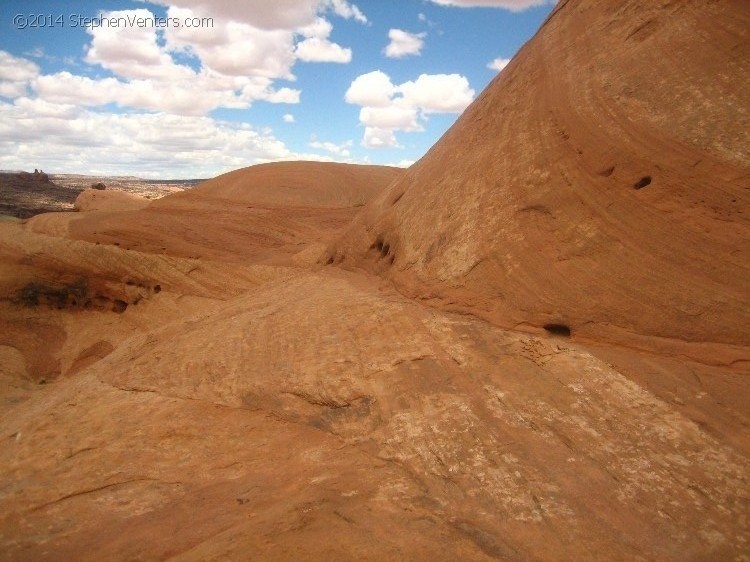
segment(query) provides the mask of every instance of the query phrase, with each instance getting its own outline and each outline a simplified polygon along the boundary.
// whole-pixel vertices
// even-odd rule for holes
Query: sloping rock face
[[[362,206],[382,191],[383,187],[403,175],[404,169],[382,166],[300,161],[263,164],[233,171],[203,183],[194,189],[165,199],[164,203],[178,201],[220,200],[264,207],[290,207],[339,208]]]
[[[116,211],[127,210],[134,210],[146,207],[151,202],[147,199],[137,195],[121,191],[109,191],[102,193],[104,189],[93,186],[82,192],[77,196],[73,207],[78,211],[86,212],[93,211],[105,211],[112,210]]]
[[[605,560],[746,560],[750,538],[750,382],[746,341],[746,197],[743,129],[742,80],[719,94],[697,74],[693,84],[672,83],[671,107],[655,71],[674,79],[700,66],[725,69],[715,81],[724,88],[744,60],[727,46],[746,49],[740,4],[580,2],[563,2],[537,37],[429,156],[388,189],[390,170],[299,164],[244,170],[133,211],[118,207],[0,222],[0,559],[5,560]],[[737,213],[718,219],[724,195],[736,198]],[[350,230],[318,266],[315,259],[356,218]],[[691,114],[672,110],[697,99],[701,106]],[[377,198],[362,212],[354,195]],[[690,173],[677,165],[700,154]],[[653,91],[623,89],[649,80]],[[377,275],[332,267],[341,262]],[[668,126],[660,121],[659,107],[674,119]],[[695,47],[695,34],[707,38],[702,50]],[[718,68],[716,52],[729,53]]]
[[[86,202],[97,211],[69,217],[63,228],[71,238],[104,244],[119,243],[122,247],[152,253],[164,253],[189,258],[198,257],[224,261],[250,261],[278,260],[281,255],[291,256],[305,249],[310,253],[309,261],[314,263],[333,239],[338,236],[367,202],[404,174],[403,168],[311,162],[283,162],[254,166],[228,173],[203,183],[193,189],[169,195],[154,201],[143,208],[126,212],[107,212],[127,202],[113,199],[110,192],[93,192]],[[60,230],[63,219],[46,217],[34,226],[40,231],[44,229]],[[310,249],[312,242],[321,245]]]
[[[750,218],[747,213],[750,201],[750,13],[744,1],[563,0],[538,33],[465,113],[439,143],[399,181],[372,203],[323,260],[375,271],[397,282],[405,293],[479,313],[499,325],[530,330],[553,324],[569,328],[576,337],[649,347],[694,342],[727,344],[688,352],[731,363],[748,354],[730,346],[745,346],[750,328]],[[646,344],[641,335],[661,337]]]
[[[573,343],[500,330],[472,317],[438,312],[379,287],[373,280],[332,270],[280,274],[228,301],[193,309],[190,318],[168,315],[159,326],[113,342],[114,350],[87,347],[79,354],[88,366],[34,391],[0,418],[5,445],[0,452],[0,543],[7,559],[346,560],[733,560],[747,546],[748,436],[738,419],[732,425],[744,442],[735,446],[713,432],[715,416],[699,426],[674,402],[661,399]],[[131,307],[121,317],[138,326],[165,313],[165,290],[145,303],[158,309]],[[715,402],[708,384],[702,401]]]

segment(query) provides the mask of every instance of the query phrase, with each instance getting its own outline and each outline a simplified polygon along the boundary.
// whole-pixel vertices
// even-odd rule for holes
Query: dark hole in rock
[[[154,291],[154,293],[159,293],[161,291],[161,287],[158,283],[157,285],[155,285],[153,289]]]
[[[571,336],[571,330],[569,326],[562,324],[553,323],[549,324],[546,324],[542,327],[549,333],[556,336],[569,337]]]
[[[332,255],[331,258],[330,256],[326,262],[326,265],[332,265],[334,262],[334,258]]]
[[[376,240],[370,247],[370,249],[376,249],[380,252],[382,252],[384,244],[382,237],[379,236]]]
[[[381,253],[385,256],[390,252],[390,245],[386,243],[386,244],[383,245],[381,249]]]
[[[116,313],[121,314],[127,309],[128,305],[128,303],[124,301],[118,299],[113,302],[112,311]]]
[[[641,189],[651,184],[652,180],[651,176],[644,176],[644,177],[640,179],[637,183],[634,184],[634,188],[637,189]]]

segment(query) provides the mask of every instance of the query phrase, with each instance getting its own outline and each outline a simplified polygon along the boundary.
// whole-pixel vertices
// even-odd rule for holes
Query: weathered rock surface
[[[745,118],[746,83],[727,79],[748,61],[729,48],[747,49],[742,3],[563,1],[540,32],[430,155],[404,175],[391,169],[284,163],[242,170],[140,208],[54,214],[0,224],[0,559],[9,560],[666,560],[746,560],[750,541],[750,391],[747,319],[747,131],[722,120],[733,109],[737,122]],[[689,83],[678,82],[700,63],[714,70],[719,52],[727,73]],[[735,197],[736,211],[726,215],[722,197]],[[679,166],[700,154],[703,161],[686,172]],[[633,188],[644,173],[652,176],[651,185]]]
[[[729,364],[748,359],[750,272],[750,150],[750,13],[745,2],[562,0],[542,28],[430,152],[369,206],[346,234],[330,250],[326,260],[383,274],[411,295],[467,309],[505,327],[534,330],[549,324],[565,324],[577,337],[677,352]],[[682,343],[724,344],[720,346],[687,346]]]

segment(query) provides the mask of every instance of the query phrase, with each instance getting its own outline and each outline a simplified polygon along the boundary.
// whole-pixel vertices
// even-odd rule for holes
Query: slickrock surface
[[[350,230],[330,250],[326,260],[375,272],[395,281],[408,294],[473,311],[504,327],[533,330],[548,324],[564,324],[580,337],[687,355],[748,369],[750,269],[750,12],[746,2],[563,0],[540,30],[432,150],[401,179],[369,205]]]
[[[318,244],[304,261],[314,263],[328,244],[349,224],[362,206],[387,185],[405,173],[402,169],[383,167],[310,162],[289,162],[256,166],[225,174],[191,189],[156,200],[144,208],[130,210],[100,207],[98,211],[52,219],[34,217],[36,231],[43,231],[42,221],[63,221],[65,226],[53,225],[49,227],[72,238],[105,244],[115,244],[144,252],[224,261],[247,262],[282,261],[289,264],[292,256],[310,247],[311,242]],[[106,191],[91,194],[98,199],[117,205]],[[274,200],[274,185],[279,188]]]
[[[750,560],[750,402],[748,306],[748,97],[748,13],[743,2],[562,0],[549,21],[429,155],[405,173],[388,168],[306,163],[275,164],[240,170],[138,208],[103,196],[106,208],[0,222],[0,560],[582,560]],[[648,174],[652,183],[634,188]]]
[[[83,212],[89,211],[126,210],[137,210],[145,207],[150,203],[148,199],[132,194],[120,191],[105,191],[92,188],[88,188],[81,192],[77,197],[74,203],[75,210]]]

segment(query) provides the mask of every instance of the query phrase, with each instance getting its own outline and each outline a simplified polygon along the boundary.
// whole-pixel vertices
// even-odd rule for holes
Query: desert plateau
[[[746,0],[559,0],[532,37],[430,150],[410,167],[284,160],[245,167],[199,183],[122,184],[94,190],[88,176],[15,177],[24,193],[50,198],[67,189],[65,211],[32,204],[0,221],[0,560],[175,560],[723,561],[750,562],[750,6]]]

